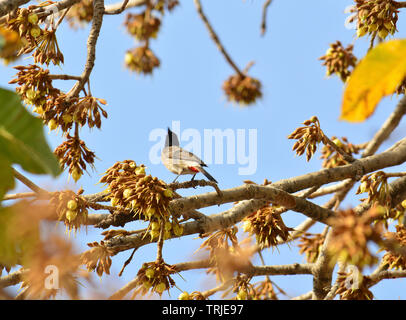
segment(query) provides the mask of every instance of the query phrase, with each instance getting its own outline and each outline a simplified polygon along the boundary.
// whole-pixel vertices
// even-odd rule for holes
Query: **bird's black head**
[[[179,141],[177,135],[173,132],[171,131],[169,127],[168,128],[168,132],[165,143],[165,147],[172,146],[179,146]]]

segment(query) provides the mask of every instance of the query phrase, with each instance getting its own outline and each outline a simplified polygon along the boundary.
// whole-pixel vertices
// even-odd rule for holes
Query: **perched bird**
[[[168,128],[168,132],[165,143],[165,146],[162,151],[161,155],[161,159],[166,168],[177,175],[173,182],[175,182],[180,175],[193,174],[192,181],[196,175],[199,171],[203,174],[211,181],[217,183],[217,181],[203,168],[208,166],[200,159],[192,153],[183,149],[179,145],[179,141],[177,135]]]

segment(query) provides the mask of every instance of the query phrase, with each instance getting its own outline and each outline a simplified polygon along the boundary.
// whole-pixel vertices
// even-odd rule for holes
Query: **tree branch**
[[[198,13],[200,17],[204,23],[208,31],[210,36],[216,45],[219,50],[223,55],[226,60],[229,64],[236,72],[238,74],[242,77],[246,77],[243,73],[237,66],[231,58],[231,57],[225,49],[220,40],[218,36],[211,25],[208,19],[203,11],[200,0],[194,0],[195,5]]]
[[[18,8],[18,7],[27,3],[31,1],[29,0],[1,0],[0,3],[0,17],[1,17]]]
[[[80,79],[71,90],[68,95],[68,99],[77,96],[83,88],[85,84],[89,79],[91,73],[93,69],[96,56],[96,45],[99,35],[103,20],[104,6],[104,0],[94,0],[94,9],[93,13],[92,26],[89,35],[87,43],[87,58],[83,73],[80,77]]]

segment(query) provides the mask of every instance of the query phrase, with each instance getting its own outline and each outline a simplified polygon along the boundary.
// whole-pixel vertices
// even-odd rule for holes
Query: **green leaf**
[[[60,174],[60,166],[55,156],[50,149],[45,138],[42,122],[33,116],[23,107],[17,94],[6,89],[0,88],[0,155],[7,159],[9,162],[19,164],[25,171],[36,174],[49,174],[56,176]]]
[[[13,171],[11,165],[11,163],[4,157],[0,154],[0,199],[2,199],[6,192],[14,188],[14,178]]]

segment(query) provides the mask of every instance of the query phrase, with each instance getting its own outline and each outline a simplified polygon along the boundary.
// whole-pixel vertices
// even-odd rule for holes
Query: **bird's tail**
[[[206,170],[201,167],[197,167],[198,170],[203,174],[211,181],[217,183],[218,183]]]

